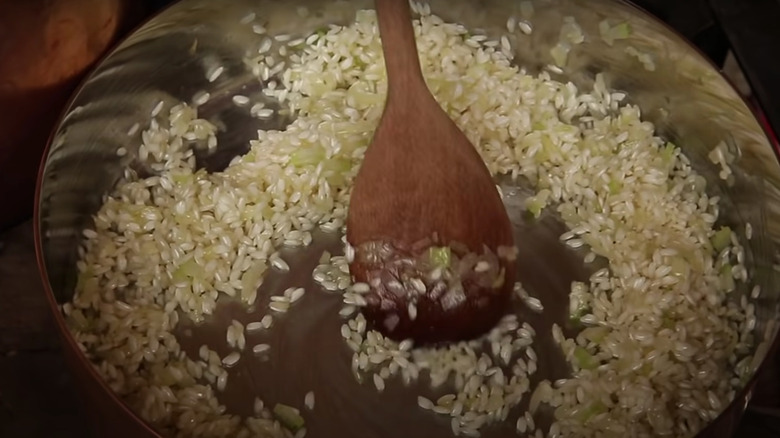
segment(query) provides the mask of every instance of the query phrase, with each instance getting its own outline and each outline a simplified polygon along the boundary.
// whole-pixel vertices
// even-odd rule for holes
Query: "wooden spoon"
[[[353,278],[358,283],[354,289],[366,299],[364,313],[377,329],[396,339],[412,338],[424,342],[456,340],[478,336],[493,326],[504,312],[514,282],[516,249],[508,215],[489,172],[477,151],[431,95],[421,72],[408,0],[375,0],[388,80],[388,90],[384,112],[355,182],[347,220],[348,257]]]

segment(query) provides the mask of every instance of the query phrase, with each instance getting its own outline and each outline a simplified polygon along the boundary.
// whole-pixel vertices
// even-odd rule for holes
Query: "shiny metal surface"
[[[107,390],[71,339],[56,305],[71,297],[75,280],[75,264],[81,232],[127,166],[139,167],[134,158],[140,135],[125,135],[133,123],[148,124],[151,108],[162,98],[168,106],[179,100],[189,101],[197,91],[206,89],[213,97],[199,115],[223,123],[216,154],[198,157],[200,164],[213,171],[224,167],[231,157],[247,149],[247,141],[257,129],[282,128],[288,121],[280,119],[260,122],[245,115],[229,102],[232,94],[254,92],[261,86],[243,67],[242,56],[256,44],[249,28],[238,24],[241,17],[253,10],[267,24],[269,32],[303,36],[328,23],[348,23],[359,8],[371,7],[370,1],[231,1],[183,0],[153,19],[116,48],[80,88],[55,133],[40,174],[36,220],[38,256],[57,322],[61,330],[70,359],[95,407],[104,410],[113,436],[151,436],[151,432]],[[747,258],[764,293],[756,303],[759,320],[755,335],[762,346],[756,354],[762,359],[776,337],[780,298],[777,243],[780,238],[780,169],[775,152],[748,107],[720,74],[694,49],[662,24],[628,4],[608,0],[574,1],[536,0],[532,44],[515,44],[517,62],[534,72],[553,62],[548,51],[556,43],[563,16],[574,16],[587,35],[586,42],[572,50],[564,78],[582,88],[591,86],[596,72],[604,72],[610,87],[625,91],[664,136],[680,145],[709,182],[709,192],[723,196],[722,221],[743,235],[746,220],[754,226],[753,239],[746,242]],[[231,411],[248,414],[256,389],[269,401],[300,400],[308,389],[315,388],[323,413],[312,420],[310,436],[361,436],[449,436],[437,421],[414,410],[394,409],[415,402],[413,393],[391,388],[379,399],[371,388],[356,384],[343,357],[330,353],[336,339],[319,334],[337,330],[336,302],[323,296],[275,333],[270,341],[278,353],[269,365],[237,367],[231,379],[244,383],[230,387],[223,399]],[[506,201],[516,232],[524,238],[524,263],[517,275],[530,291],[543,298],[547,316],[523,314],[539,331],[540,359],[550,364],[531,380],[562,377],[565,370],[548,335],[551,323],[564,320],[570,281],[588,276],[580,256],[557,242],[563,225],[551,214],[533,226],[522,220],[523,187],[504,187]],[[433,13],[494,35],[503,34],[507,17],[518,9],[518,2],[496,0],[462,1],[431,0]],[[252,318],[244,309],[226,304],[207,324],[191,328],[192,337],[180,336],[183,347],[192,353],[202,342],[223,345],[226,320]],[[726,186],[705,156],[722,139],[739,152],[734,185]],[[338,241],[317,238],[312,248],[294,255],[301,273],[293,275],[302,286],[310,285],[310,271],[323,247],[338,248]],[[602,19],[630,22],[634,31],[630,39],[609,47],[599,38],[598,24]],[[749,387],[731,404],[734,415],[725,415],[704,434],[726,437],[749,396]],[[650,72],[622,51],[627,43],[653,55],[656,69]],[[207,82],[204,71],[215,62],[226,66],[226,71],[213,85]],[[285,286],[290,277],[266,280],[261,292]],[[511,426],[490,429],[483,437],[509,436]],[[121,159],[114,153],[121,146],[131,152]],[[312,348],[292,349],[293,342],[304,342]],[[306,5],[310,14],[301,17],[296,7]]]

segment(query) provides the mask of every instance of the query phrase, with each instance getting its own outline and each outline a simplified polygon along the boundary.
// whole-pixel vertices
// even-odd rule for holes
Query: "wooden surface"
[[[91,438],[90,427],[87,422],[81,402],[62,357],[56,332],[48,310],[35,261],[32,225],[28,222],[0,234],[0,339],[0,438]],[[767,367],[757,388],[752,406],[757,412],[747,414],[736,437],[767,438],[780,436],[780,420],[763,415],[758,415],[757,411],[780,413],[780,356],[776,356],[773,364]]]
[[[58,338],[44,295],[35,259],[32,225],[28,222],[0,234],[0,335],[0,437],[90,438],[90,427],[85,422],[81,403],[60,351]]]

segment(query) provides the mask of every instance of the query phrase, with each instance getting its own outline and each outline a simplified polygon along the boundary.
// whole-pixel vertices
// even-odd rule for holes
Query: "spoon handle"
[[[418,56],[409,0],[375,0],[375,4],[386,69],[388,78],[388,96],[392,95],[391,90],[396,93],[403,92],[416,91],[419,86],[424,84]]]

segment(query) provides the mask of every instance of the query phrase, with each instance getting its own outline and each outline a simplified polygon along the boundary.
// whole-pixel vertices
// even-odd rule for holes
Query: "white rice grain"
[[[260,343],[262,344],[257,344],[252,347],[252,350],[253,354],[258,355],[262,354],[270,350],[270,345],[265,343]]]
[[[233,103],[238,106],[244,106],[248,104],[250,100],[247,96],[239,95],[234,95],[232,98]]]
[[[225,69],[224,66],[220,66],[212,70],[207,73],[207,78],[208,82],[214,82],[221,76]]]
[[[270,302],[268,307],[273,311],[281,313],[284,313],[288,311],[290,306],[289,300],[285,302],[275,301]]]
[[[385,383],[383,378],[378,374],[374,374],[373,377],[373,382],[377,391],[382,392],[384,391],[385,387]]]
[[[261,331],[264,329],[263,325],[261,322],[255,321],[256,322],[251,322],[247,324],[245,328],[247,333],[253,333]]]
[[[152,110],[150,115],[152,119],[153,118],[157,117],[159,115],[163,108],[164,103],[161,99],[155,106]]]
[[[288,272],[290,269],[289,264],[283,259],[281,257],[278,253],[273,253],[270,257],[270,262],[273,267],[278,270],[282,272]]]
[[[517,22],[517,26],[524,34],[529,35],[531,34],[533,30],[532,25],[528,22],[524,20],[521,20]]]
[[[231,367],[235,365],[239,360],[241,356],[240,353],[236,352],[232,352],[225,356],[221,361],[223,365],[227,367]]]
[[[433,402],[430,400],[422,396],[418,396],[418,406],[426,410],[432,410],[434,406]]]

